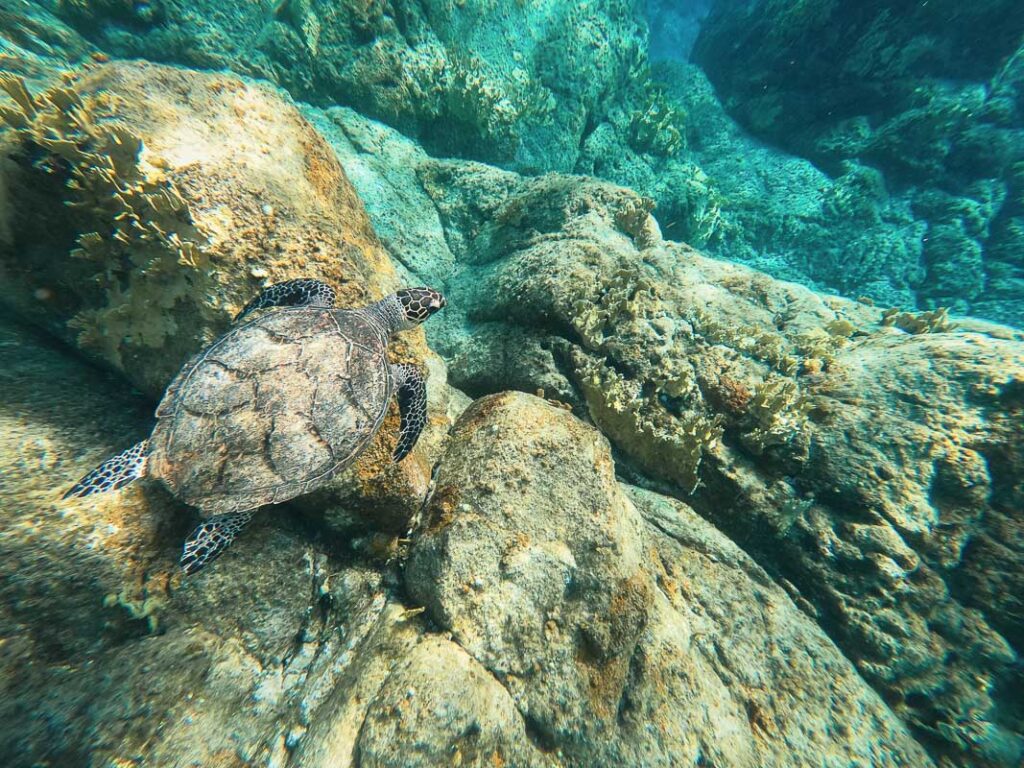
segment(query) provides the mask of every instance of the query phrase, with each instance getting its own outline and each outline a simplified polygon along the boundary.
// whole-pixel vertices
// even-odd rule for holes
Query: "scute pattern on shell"
[[[150,473],[162,480],[178,497],[207,514],[220,514],[288,500],[322,485],[360,453],[381,426],[393,388],[383,335],[362,313],[304,307],[276,309],[234,328],[187,364],[169,387],[157,411],[158,423],[151,438]]]

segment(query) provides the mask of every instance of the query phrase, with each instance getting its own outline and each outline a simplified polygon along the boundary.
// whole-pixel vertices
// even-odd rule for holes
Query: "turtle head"
[[[369,308],[390,334],[411,329],[423,322],[446,305],[446,300],[440,292],[429,288],[420,287],[403,289],[387,297]]]
[[[424,287],[402,289],[394,295],[401,306],[403,319],[403,330],[411,328],[423,322],[446,305],[446,298],[438,291]]]

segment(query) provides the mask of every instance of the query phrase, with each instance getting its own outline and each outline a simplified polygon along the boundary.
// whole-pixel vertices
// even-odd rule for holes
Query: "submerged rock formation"
[[[137,386],[152,395],[159,393],[186,358],[217,336],[261,286],[300,275],[321,278],[339,287],[344,305],[372,301],[397,287],[394,274],[331,150],[278,91],[229,76],[189,72],[145,63],[111,63],[84,70],[43,94],[24,93],[21,112],[5,114],[12,129],[4,133],[3,182],[11,204],[5,212],[9,234],[0,251],[4,300],[110,365],[124,371]],[[67,214],[55,222],[51,211],[63,207]]]
[[[584,178],[557,176],[528,179],[479,164],[435,161],[352,114],[329,112],[344,165],[361,169],[356,181],[408,265],[401,243],[442,238],[450,249],[431,269],[456,268],[448,282],[451,312],[429,331],[432,342],[449,361],[452,382],[477,396],[511,387],[559,399],[600,427],[618,451],[620,471],[680,498],[721,528],[789,589],[937,755],[966,755],[1009,767],[1021,752],[1022,727],[1011,703],[1021,639],[1017,594],[1022,581],[1020,534],[1021,383],[1024,379],[1024,333],[976,321],[952,320],[942,312],[902,313],[814,293],[662,240],[646,200],[624,190]],[[418,207],[416,217],[400,216],[412,199]]]
[[[494,1],[365,3],[358,0],[286,0],[273,3],[198,3],[193,0],[155,0],[146,3],[68,2],[59,4],[59,14],[112,54],[214,69],[226,68],[277,82],[299,99],[348,105],[417,137],[435,153],[468,157],[525,169],[571,169],[589,121],[603,112],[608,98],[643,57],[642,3],[635,0],[598,0],[589,3]]]
[[[0,406],[0,468],[9,523],[2,538],[0,622],[5,693],[0,702],[0,747],[9,766],[137,762],[153,765],[442,765],[609,766],[614,758],[671,766],[684,756],[725,766],[781,766],[804,762],[930,765],[922,750],[824,635],[750,559],[681,503],[616,483],[607,441],[568,413],[525,394],[480,400],[461,422],[438,470],[438,484],[402,588],[394,561],[375,560],[318,533],[283,507],[253,526],[217,564],[188,581],[173,573],[177,539],[188,526],[182,508],[158,488],[144,484],[73,506],[59,500],[59,488],[90,466],[90,446],[112,435],[130,441],[144,423],[145,408],[119,384],[6,320],[0,340],[6,394]],[[441,626],[436,629],[407,609],[420,600]]]
[[[180,539],[190,527],[189,513],[160,488],[144,483],[79,504],[60,501],[62,489],[94,464],[96,448],[111,441],[130,442],[144,435],[149,408],[125,386],[5,318],[0,333],[0,368],[5,395],[0,402],[0,469],[4,500],[0,618],[4,694],[0,699],[0,750],[7,766],[112,764],[183,765],[273,764],[287,755],[336,681],[340,691],[375,691],[394,659],[360,652],[366,638],[395,651],[423,631],[402,621],[402,610],[385,596],[380,571],[347,561],[303,526],[299,517],[278,506],[267,524],[256,523],[222,561],[226,567],[183,583],[175,565]],[[344,683],[346,675],[366,680],[362,688]],[[344,707],[343,698],[335,697],[331,706]]]
[[[954,2],[857,4],[814,0],[794,5],[768,0],[747,3],[715,2],[697,41],[694,56],[715,85],[729,111],[755,134],[811,159],[834,175],[882,171],[888,192],[925,227],[921,259],[927,273],[916,288],[922,308],[951,304],[955,310],[1024,325],[1024,165],[1024,14],[1015,0],[998,0],[967,6]]]
[[[478,163],[434,160],[415,144],[347,109],[297,108],[276,89],[237,78],[136,62],[89,67],[43,95],[7,77],[0,183],[12,201],[0,241],[0,301],[70,346],[55,347],[7,319],[0,340],[0,375],[10,380],[0,407],[0,479],[11,524],[0,539],[5,695],[0,703],[0,749],[15,765],[143,762],[156,765],[672,765],[681,760],[727,766],[976,764],[1012,768],[1024,757],[1024,730],[1015,696],[1021,683],[1024,474],[1024,332],[932,312],[899,312],[816,293],[663,239],[649,199],[593,178],[552,174],[531,178]],[[147,434],[149,408],[116,375],[154,397],[183,360],[219,331],[263,283],[303,275],[329,279],[349,304],[376,298],[399,283],[398,274],[443,282],[450,304],[428,331],[445,364],[413,333],[395,356],[431,364],[431,426],[414,460],[388,468],[382,441],[338,486],[267,514],[223,558],[193,579],[181,580],[174,567],[189,513],[157,487],[141,483],[118,494],[60,503],[61,490],[105,456]],[[444,385],[446,371],[454,384],[479,398],[448,432],[467,399]],[[369,219],[399,262],[392,267]],[[80,353],[105,366],[100,372],[72,356]]]
[[[690,42],[665,42],[658,20],[682,18],[666,4],[619,0],[586,3],[546,2],[366,3],[308,0],[230,5],[162,0],[135,2],[44,2],[60,16],[52,24],[112,55],[134,56],[261,77],[281,85],[294,96],[327,106],[343,104],[395,127],[437,155],[475,159],[523,172],[561,171],[593,175],[636,190],[658,202],[656,216],[669,237],[806,285],[910,309],[946,307],[1019,324],[1020,185],[1013,170],[1013,100],[1019,73],[1013,61],[992,83],[998,131],[949,139],[996,157],[1006,172],[992,173],[987,162],[958,161],[955,181],[911,188],[865,148],[862,127],[825,132],[831,160],[792,141],[815,122],[803,119],[807,104],[827,104],[834,93],[802,93],[795,108],[768,110],[794,116],[796,128],[758,134],[805,156],[796,158],[748,137],[726,116],[702,69],[679,61],[655,61]],[[820,7],[810,2],[793,13],[793,25],[806,31],[796,42],[796,57],[774,51],[771,35],[753,41],[736,57],[726,47],[744,36],[744,22],[772,31],[735,3],[718,3],[737,12],[716,15],[705,35],[729,68],[744,56],[761,65],[800,61],[819,38]],[[971,91],[955,109],[944,96],[913,107],[914,114],[885,133],[893,159],[908,158],[900,143],[925,144],[933,154],[945,152],[944,125],[961,122],[960,113],[980,114]],[[886,45],[909,34],[898,12],[891,31],[880,20],[864,36],[868,59],[889,60]],[[736,79],[750,78],[743,96],[758,87],[757,67],[747,66]],[[643,6],[655,22],[650,58]],[[954,13],[945,4],[931,3],[920,15]],[[998,4],[971,13],[971,19],[990,18]],[[887,70],[865,74],[891,87]],[[906,56],[913,60],[922,47],[914,37]],[[707,63],[720,89],[723,78],[709,59]],[[695,3],[687,12],[704,14],[704,3]],[[853,10],[860,32],[866,14]]]

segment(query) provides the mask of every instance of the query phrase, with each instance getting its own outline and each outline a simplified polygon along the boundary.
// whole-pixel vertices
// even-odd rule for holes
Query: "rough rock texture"
[[[1022,726],[1009,693],[1019,681],[1020,616],[1016,585],[1022,581],[1020,388],[1024,377],[1024,337],[1012,329],[961,319],[954,326],[943,313],[898,313],[821,295],[734,265],[708,259],[681,245],[663,242],[643,200],[625,190],[578,178],[554,176],[526,180],[476,164],[432,162],[420,169],[461,267],[448,284],[454,312],[434,335],[456,385],[475,395],[513,387],[567,401],[606,433],[629,467],[692,504],[776,575],[789,582],[860,670],[937,754],[1012,766],[1022,753]]]
[[[3,182],[12,203],[8,216],[11,235],[2,245],[3,300],[127,374],[136,385],[151,395],[159,394],[184,360],[223,330],[239,310],[263,285],[302,275],[326,280],[340,288],[343,305],[373,301],[396,287],[394,272],[330,149],[279,91],[229,76],[202,74],[137,62],[109,64],[81,71],[62,89],[31,96],[30,111],[3,133]],[[63,205],[69,213],[57,223],[50,212]]]
[[[610,179],[655,200],[653,213],[667,239],[681,240],[704,248],[711,254],[752,266],[771,275],[858,296],[869,296],[882,306],[914,307],[918,301],[914,288],[925,277],[921,253],[926,224],[915,220],[908,204],[886,202],[880,175],[858,170],[834,180],[805,160],[785,155],[747,137],[723,111],[705,77],[692,65],[674,64],[662,74],[677,73],[663,94],[685,109],[688,147],[667,158],[631,149],[619,128],[628,129],[629,113],[613,108],[610,120],[598,126],[585,141],[576,171]],[[428,189],[432,159],[418,144],[390,128],[346,108],[319,109],[304,106],[303,113],[331,145],[367,207],[377,233],[399,265],[421,281],[443,281],[455,266],[455,252],[465,252],[465,231],[489,225],[485,218],[443,226]],[[515,178],[490,172],[487,179]]]
[[[401,284],[333,152],[280,91],[225,75],[199,73],[139,62],[106,64],[82,71],[45,95],[30,94],[20,111],[11,106],[10,128],[1,133],[0,186],[10,201],[0,239],[0,300],[126,376],[155,400],[184,361],[224,331],[242,306],[266,284],[297,277],[316,277],[337,287],[340,306],[360,306],[382,297]],[[411,458],[395,466],[389,460],[399,421],[395,406],[371,449],[325,493],[310,501],[343,529],[355,503],[334,510],[332,498],[371,498],[369,506],[386,510],[390,529],[400,534],[426,494],[432,464],[450,421],[445,366],[427,347],[420,328],[395,338],[392,361],[425,363],[431,374],[429,429]]]
[[[138,436],[146,407],[107,374],[91,369],[27,329],[4,321],[0,338],[5,397],[0,406],[0,466],[8,524],[1,539],[0,649],[4,694],[0,699],[0,748],[8,766],[108,764],[262,766],[559,765],[676,764],[681,756],[725,766],[784,766],[800,760],[830,765],[931,764],[900,724],[823,634],[749,558],[681,503],[616,483],[607,441],[565,411],[523,394],[484,399],[468,414],[440,465],[438,487],[404,582],[426,602],[445,634],[430,630],[403,605],[392,559],[367,559],[339,539],[322,539],[296,515],[277,515],[250,528],[215,567],[184,581],[174,571],[175,554],[189,514],[157,486],[143,484],[83,503],[60,502],[58,490],[91,465],[96,449]]]
[[[589,180],[552,176],[529,180],[479,164],[434,161],[400,137],[349,112],[330,111],[330,123],[343,132],[330,139],[389,235],[402,262],[440,275],[451,269],[449,311],[427,330],[433,345],[448,358],[454,384],[475,396],[510,388],[557,398],[593,420],[612,440],[624,464],[688,501],[794,589],[865,675],[940,756],[1013,765],[1024,727],[1011,701],[1021,640],[1018,594],[1022,577],[1019,509],[1021,334],[1010,329],[933,313],[895,313],[804,290],[661,241],[645,201],[628,192]],[[445,248],[433,263],[404,244],[444,240]]]
[[[0,0],[0,71],[20,76],[28,80],[33,89],[43,89],[53,84],[61,70],[80,65],[93,59],[99,60],[105,58],[92,44],[40,4],[31,0]]]
[[[279,514],[254,524],[219,562],[194,578],[182,581],[175,565],[181,539],[191,523],[191,514],[156,485],[144,484],[82,502],[60,501],[61,490],[93,465],[98,456],[144,434],[148,404],[112,376],[82,363],[38,334],[0,318],[0,476],[5,524],[0,541],[0,750],[6,767],[121,765],[204,766],[283,765],[291,753],[302,766],[404,765],[404,759],[370,761],[372,755],[394,755],[395,743],[386,714],[394,707],[409,707],[411,687],[425,676],[436,681],[423,691],[435,704],[479,718],[481,745],[502,739],[528,756],[531,752],[507,695],[453,643],[436,636],[417,647],[425,630],[396,600],[386,584],[395,580],[384,560],[360,560],[343,540],[323,539],[297,515]],[[438,724],[430,740],[438,756],[474,740],[455,717]],[[417,749],[406,733],[407,752]],[[440,665],[425,671],[426,658]]]
[[[230,3],[163,0],[135,4],[76,1],[59,3],[60,14],[110,54],[173,62],[204,68],[226,68],[278,82],[297,97],[320,103],[348,105],[416,136],[435,153],[470,157],[524,169],[571,169],[588,122],[603,111],[607,99],[642,57],[645,32],[639,0],[600,0],[584,4],[548,0],[526,3],[515,0],[483,0],[367,3],[360,0],[292,0],[275,3]]]
[[[835,170],[834,179],[811,164],[748,138],[724,113],[702,70],[677,60],[649,66],[639,3],[621,1],[581,4],[558,2],[364,5],[297,1],[261,9],[255,4],[218,5],[215,11],[194,3],[156,2],[138,4],[69,2],[57,4],[59,14],[112,55],[134,55],[207,67],[226,67],[281,83],[294,95],[323,104],[344,103],[417,137],[434,155],[460,155],[526,171],[564,170],[594,175],[634,189],[657,202],[656,214],[667,236],[782,277],[853,297],[868,296],[889,306],[930,307],[944,302],[965,310],[960,290],[933,296],[925,278],[941,251],[951,264],[930,270],[949,284],[981,257],[976,242],[1001,208],[1000,189],[982,186],[954,199],[939,192],[922,201],[895,188],[875,169],[854,161]],[[363,156],[397,149],[373,145],[392,140],[386,131],[346,108],[331,108],[322,122],[311,108],[305,114],[336,144],[352,144]],[[682,41],[665,42],[673,30],[695,33],[694,24],[678,25],[678,13],[705,14],[702,4],[682,9],[647,3],[652,26],[652,57],[681,54]],[[1014,319],[999,309],[1013,290],[1013,266],[1004,269],[970,308],[985,315]],[[1013,265],[1017,225],[1010,219],[1001,258]],[[934,210],[957,220],[926,237]],[[410,175],[413,170],[402,162],[382,170],[384,176]],[[409,196],[406,216],[425,210]],[[341,121],[349,135],[331,138]],[[395,230],[380,232],[390,249]],[[404,180],[397,193],[417,188]]]
[[[949,305],[958,310],[1023,325],[1024,243],[1024,53],[1024,14],[1015,0],[991,0],[966,7],[952,0],[918,4],[889,1],[865,4],[813,0],[797,4],[768,0],[743,3],[719,0],[702,26],[694,55],[717,88],[727,109],[755,134],[815,161],[836,177],[858,169],[881,170],[888,192],[912,209],[913,217],[927,227],[921,242],[925,278],[917,288],[921,308]]]
[[[321,110],[307,105],[302,108],[303,114],[331,146],[366,208],[375,232],[396,264],[396,270],[412,279],[442,286],[455,268],[455,258],[448,246],[440,219],[431,199],[419,181],[418,170],[430,157],[420,146],[395,130],[343,107]]]
[[[724,766],[930,764],[921,750],[828,639],[748,557],[681,503],[633,488],[629,494],[616,482],[608,442],[567,412],[528,395],[506,394],[480,399],[462,416],[438,473],[436,488],[405,574],[411,595],[426,605],[431,617],[506,687],[536,740],[568,766],[713,764]]]

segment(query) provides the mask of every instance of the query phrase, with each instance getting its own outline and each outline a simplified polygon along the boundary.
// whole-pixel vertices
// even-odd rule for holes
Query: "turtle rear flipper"
[[[179,563],[186,575],[193,574],[220,555],[235,539],[252,518],[253,510],[219,515],[206,520],[194,529],[187,539]]]
[[[144,440],[121,453],[109,459],[85,476],[66,492],[63,498],[83,497],[118,489],[145,475],[148,449],[148,441]]]

